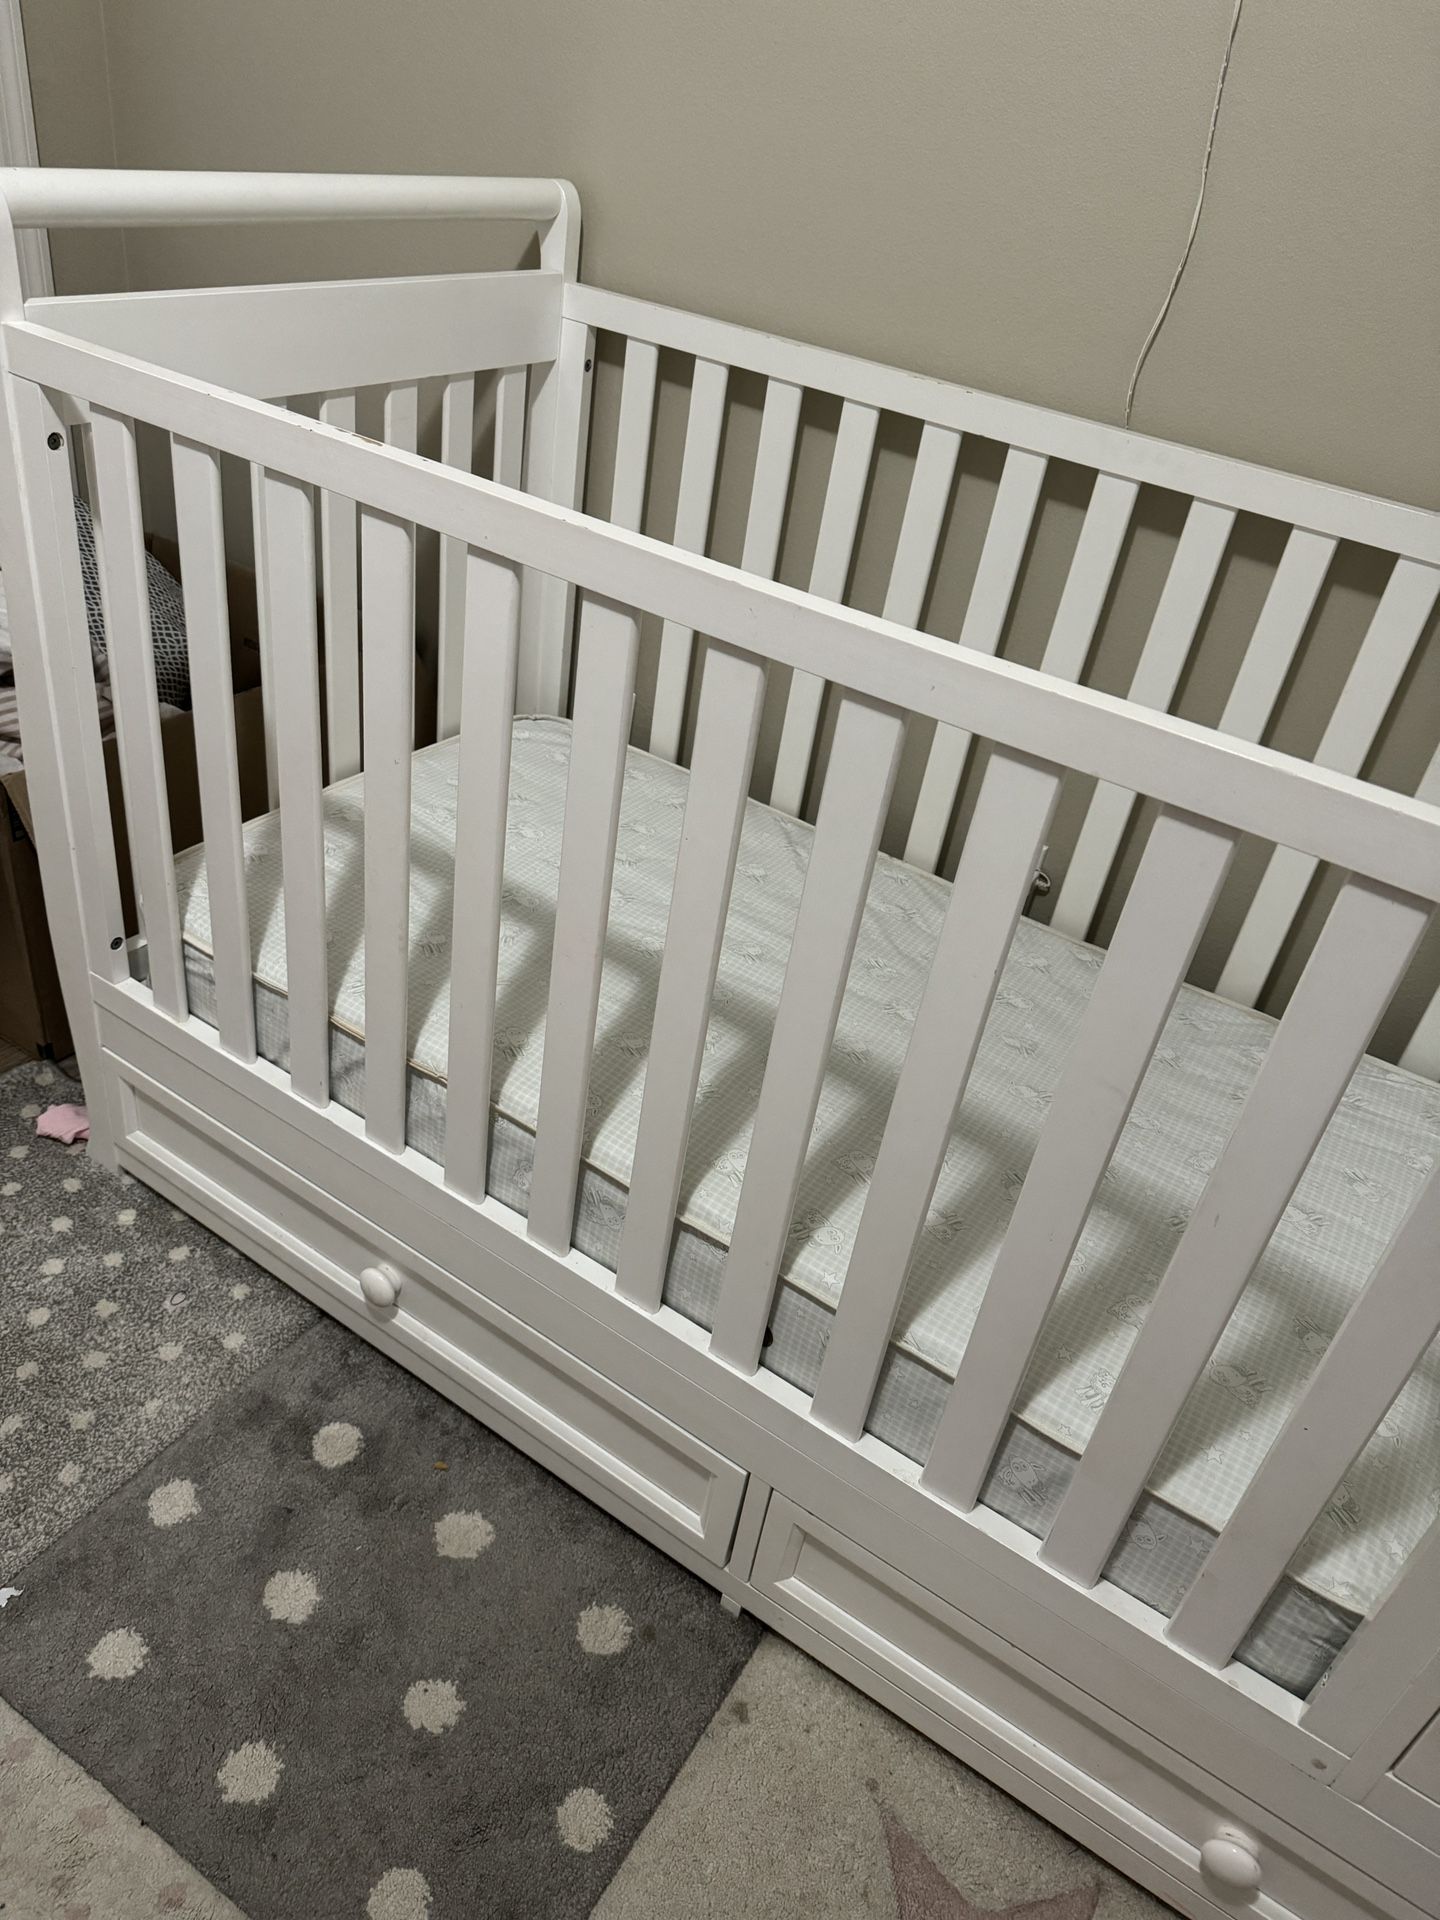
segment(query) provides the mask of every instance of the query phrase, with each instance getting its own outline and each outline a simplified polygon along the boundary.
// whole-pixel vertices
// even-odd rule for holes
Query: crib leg
[[[722,1593],[719,1597],[720,1605],[723,1611],[733,1618],[740,1618],[744,1610],[739,1601],[727,1594]]]

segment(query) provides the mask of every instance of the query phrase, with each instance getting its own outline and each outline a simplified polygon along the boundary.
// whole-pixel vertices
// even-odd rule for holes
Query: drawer
[[[1080,1815],[1087,1843],[1104,1854],[1106,1836],[1123,1835],[1129,1859],[1111,1849],[1111,1858],[1133,1877],[1145,1878],[1142,1862],[1150,1866],[1154,1888],[1187,1913],[1303,1914],[1307,1920],[1350,1920],[1385,1909],[1365,1904],[1291,1849],[1261,1811],[1197,1769],[1182,1775],[1167,1747],[1058,1674],[778,1493],[771,1497],[754,1562],[751,1583],[787,1613],[888,1684],[889,1701],[963,1758],[1056,1819],[1052,1794]],[[1262,1898],[1225,1880],[1236,1870],[1236,1839],[1258,1860]]]
[[[721,1566],[727,1557],[747,1477],[742,1469],[483,1296],[483,1265],[470,1285],[436,1266],[185,1103],[114,1062],[122,1077],[125,1160],[213,1219],[337,1317],[648,1537],[677,1539],[704,1561]],[[360,1275],[382,1265],[399,1285],[393,1304],[373,1304],[362,1289]]]
[[[1440,1855],[1440,1716],[1436,1716],[1363,1797],[1361,1803],[1370,1812],[1434,1852]]]

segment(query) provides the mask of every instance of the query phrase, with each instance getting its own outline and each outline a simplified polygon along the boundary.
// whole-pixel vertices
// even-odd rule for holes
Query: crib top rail
[[[129,169],[0,168],[0,196],[17,228],[44,228],[283,223],[328,220],[426,219],[509,219],[546,223],[559,217],[575,194],[566,182],[555,179],[420,175],[170,171]]]

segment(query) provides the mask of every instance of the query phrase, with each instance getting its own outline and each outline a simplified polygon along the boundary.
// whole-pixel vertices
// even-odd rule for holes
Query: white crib
[[[1440,770],[1431,671],[1440,546],[1437,516],[586,287],[577,279],[578,201],[561,181],[41,172],[0,174],[4,560],[48,900],[99,1158],[148,1182],[752,1611],[1189,1915],[1440,1915],[1440,1088],[1440,1013],[1426,933],[1440,889]],[[380,218],[527,223],[539,265],[506,272],[26,301],[13,228]],[[181,555],[206,840],[175,857],[156,713],[141,527],[163,469]],[[241,822],[230,699],[224,564],[252,513],[273,814]],[[124,937],[73,525],[78,474],[94,508],[141,939]],[[1271,746],[1319,604],[1345,566],[1379,586],[1306,756]],[[1266,548],[1247,641],[1206,726],[1177,713],[1244,528]],[[1144,501],[1167,503],[1173,546],[1118,695],[1095,668]],[[1080,523],[1057,600],[1039,624],[1016,613],[1057,482]],[[920,630],[953,547],[966,552],[958,645]],[[1398,727],[1430,763],[1416,797],[1366,778]],[[814,497],[802,589],[776,581],[810,464]],[[882,611],[846,606],[867,539],[884,548]],[[740,486],[739,566],[713,558],[725,486]],[[904,509],[876,533],[882,465]],[[416,631],[433,629],[433,698]]]

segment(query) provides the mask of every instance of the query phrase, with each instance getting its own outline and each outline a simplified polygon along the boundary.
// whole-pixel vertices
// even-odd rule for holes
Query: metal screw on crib
[[[59,451],[63,446],[64,442],[63,435],[58,431],[51,431],[47,437],[47,447],[52,451]]]

